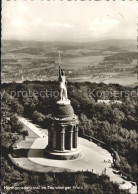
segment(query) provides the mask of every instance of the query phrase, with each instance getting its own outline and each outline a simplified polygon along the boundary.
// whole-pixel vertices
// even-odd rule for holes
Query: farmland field
[[[62,67],[66,69],[79,69],[89,66],[94,66],[99,64],[99,62],[103,61],[104,57],[105,56],[88,56],[86,57],[82,57],[68,58],[65,59],[65,57],[62,62]]]
[[[68,76],[68,81],[79,82],[94,82],[98,83],[102,82],[107,84],[112,83],[114,83],[122,85],[129,86],[138,84],[137,75],[136,73],[132,74],[126,74],[128,75],[121,73],[102,73],[102,76],[100,76],[95,78],[92,76],[79,77],[73,78],[69,78]]]
[[[53,80],[57,79],[58,71],[58,65],[60,64],[65,71],[67,77],[69,81],[82,81],[99,82],[110,83],[110,82],[123,84],[124,85],[132,84],[136,84],[137,80],[136,78],[137,66],[137,58],[135,41],[127,40],[109,40],[86,43],[51,42],[23,41],[12,41],[3,41],[2,48],[2,82],[10,82],[14,81],[22,82],[26,80]],[[61,54],[61,60],[59,60],[58,55],[59,50]]]
[[[119,74],[118,73],[115,77],[111,77],[111,78],[104,81],[104,83],[108,84],[111,83],[116,83],[122,85],[128,86],[129,84],[129,86],[135,84],[133,83],[137,84],[136,83],[138,84],[137,76],[136,72],[135,74],[129,74],[127,75],[123,74],[125,75]]]

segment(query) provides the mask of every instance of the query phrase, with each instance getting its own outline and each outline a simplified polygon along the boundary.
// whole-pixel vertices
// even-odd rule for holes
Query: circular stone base
[[[55,102],[59,105],[69,105],[70,104],[70,100],[68,99],[64,99],[66,100],[62,100]]]
[[[46,149],[44,151],[45,156],[51,159],[64,160],[71,160],[80,158],[82,155],[81,149],[79,149],[67,152],[62,152],[54,150],[50,150]]]

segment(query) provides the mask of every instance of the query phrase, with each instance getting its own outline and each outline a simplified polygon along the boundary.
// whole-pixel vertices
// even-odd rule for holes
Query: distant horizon
[[[57,40],[43,40],[29,39],[0,39],[3,41],[27,41],[42,42],[58,42],[73,43],[89,43],[93,42],[108,41],[112,41],[116,40],[125,41],[136,41],[137,40],[137,36],[135,39],[129,38],[124,38],[126,39],[120,38],[113,38],[115,39],[111,38],[107,39],[94,40],[84,41],[85,40],[79,41],[77,41],[73,40],[75,41],[71,41]]]

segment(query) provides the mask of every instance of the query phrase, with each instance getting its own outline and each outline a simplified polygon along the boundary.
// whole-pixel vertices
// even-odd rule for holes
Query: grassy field
[[[121,73],[120,74],[118,73],[117,75],[111,78],[104,81],[104,83],[108,84],[111,83],[117,83],[118,84],[127,86],[132,85],[138,83],[137,76],[137,74],[129,74],[123,73],[125,74]]]
[[[63,59],[62,63],[62,67],[66,69],[79,69],[89,66],[94,66],[98,65],[102,60],[103,62],[104,56],[90,56],[84,57],[80,56],[82,57],[69,58]]]
[[[101,74],[104,76],[100,76],[95,78],[92,76],[87,76],[81,77],[79,76],[75,78],[72,78],[68,77],[68,81],[79,82],[94,82],[98,83],[102,82],[107,84],[111,83],[115,83],[126,86],[132,86],[137,84],[138,82],[137,78],[137,74],[136,73],[132,74],[124,72],[125,73],[110,72],[106,72]]]

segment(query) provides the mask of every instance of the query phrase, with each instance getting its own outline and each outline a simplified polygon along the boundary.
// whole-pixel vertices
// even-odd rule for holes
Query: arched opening
[[[56,135],[56,149],[59,150],[60,150],[61,144],[60,132],[60,128],[61,127],[57,126]]]
[[[73,148],[75,148],[75,125],[73,128]]]
[[[67,126],[65,130],[65,150],[70,150],[70,138],[69,140],[70,136],[70,132],[71,128],[70,126]]]
[[[77,148],[77,144],[78,142],[77,143],[78,135],[78,126],[76,124],[73,129],[73,148]]]

